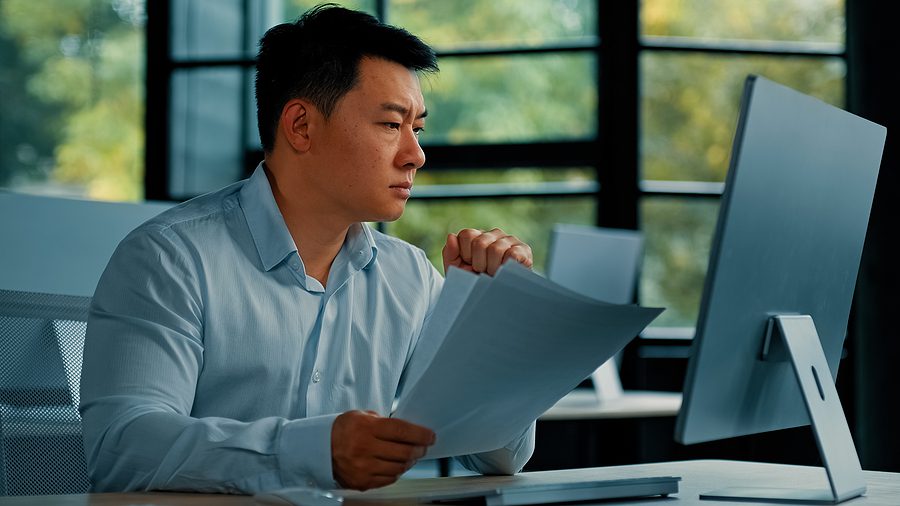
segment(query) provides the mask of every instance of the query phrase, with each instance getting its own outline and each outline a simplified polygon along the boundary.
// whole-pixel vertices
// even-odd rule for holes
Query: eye
[[[385,122],[384,125],[388,128],[393,130],[397,130],[400,128],[401,124],[396,122]]]
[[[416,137],[418,137],[421,133],[425,131],[425,128],[423,127],[416,127],[412,129]]]

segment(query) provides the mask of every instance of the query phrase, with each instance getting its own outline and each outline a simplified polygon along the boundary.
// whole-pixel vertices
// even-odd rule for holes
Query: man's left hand
[[[533,265],[532,251],[529,246],[514,236],[508,234],[497,228],[487,231],[482,231],[474,229],[464,229],[456,234],[449,234],[442,252],[445,274],[451,265],[475,273],[486,273],[493,276],[502,263],[508,260],[513,260],[529,268]]]

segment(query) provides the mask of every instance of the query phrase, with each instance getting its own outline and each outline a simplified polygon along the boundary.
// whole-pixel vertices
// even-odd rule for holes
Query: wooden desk
[[[488,481],[499,484],[513,482],[539,482],[557,478],[592,480],[671,475],[681,476],[680,493],[667,499],[654,498],[627,502],[628,506],[651,505],[698,505],[709,506],[722,503],[699,500],[698,493],[728,486],[828,487],[824,468],[731,461],[699,460],[691,461],[599,468],[523,473],[513,477],[467,477],[437,478],[429,480],[450,480],[463,489],[469,484]],[[124,494],[93,494],[62,496],[16,497],[0,498],[0,506],[85,506],[90,505],[113,506],[127,505],[162,506],[210,506],[215,505],[232,506],[256,504],[251,497],[203,494],[144,493]],[[900,506],[900,473],[889,473],[865,471],[868,488],[867,495],[844,504],[851,506],[872,505],[879,506]],[[404,480],[390,487],[407,487],[412,480]],[[356,501],[346,501],[347,506],[372,503]],[[384,494],[382,490],[371,495]],[[604,505],[614,504],[605,501]]]

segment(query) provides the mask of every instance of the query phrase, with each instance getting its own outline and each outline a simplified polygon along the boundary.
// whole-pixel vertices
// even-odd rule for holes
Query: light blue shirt
[[[248,493],[299,485],[335,488],[331,462],[331,425],[338,414],[351,409],[373,410],[386,417],[402,385],[404,369],[444,282],[420,249],[359,224],[353,225],[333,263],[326,288],[305,273],[303,262],[276,204],[262,164],[248,179],[174,207],[136,229],[119,244],[97,287],[89,315],[81,384],[81,408],[86,456],[95,491],[163,489]],[[520,470],[533,452],[534,424],[518,438],[499,450],[459,458],[466,467],[484,473],[510,474]]]

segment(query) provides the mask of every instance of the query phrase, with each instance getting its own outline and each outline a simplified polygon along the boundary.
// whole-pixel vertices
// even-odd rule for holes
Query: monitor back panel
[[[676,439],[686,444],[809,424],[790,363],[760,361],[767,319],[772,314],[810,314],[815,322],[832,374],[836,376],[885,138],[885,128],[761,77],[750,76],[747,83],[720,211],[686,384],[684,402],[676,430]]]

